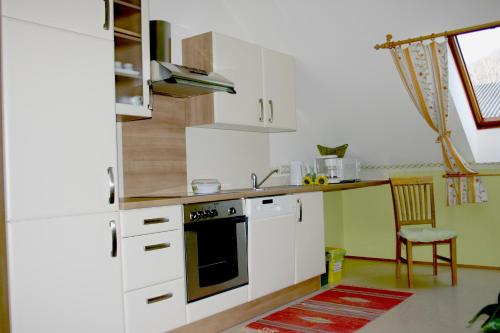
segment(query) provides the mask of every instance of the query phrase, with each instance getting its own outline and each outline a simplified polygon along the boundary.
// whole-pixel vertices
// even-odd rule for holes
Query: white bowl
[[[221,186],[220,182],[216,179],[196,179],[192,181],[191,185],[194,193],[199,194],[210,194],[219,192],[221,188]]]

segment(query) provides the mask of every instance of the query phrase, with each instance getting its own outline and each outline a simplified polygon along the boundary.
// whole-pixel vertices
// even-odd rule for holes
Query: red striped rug
[[[339,285],[322,293],[251,323],[246,326],[250,331],[272,333],[347,333],[354,332],[392,308],[399,304],[412,295],[412,293],[359,287],[343,285]]]

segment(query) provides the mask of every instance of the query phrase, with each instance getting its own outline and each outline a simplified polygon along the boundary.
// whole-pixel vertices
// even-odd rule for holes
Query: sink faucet
[[[259,187],[272,175],[279,172],[279,169],[274,169],[266,176],[265,176],[263,180],[259,183],[258,184],[257,175],[254,173],[251,174],[251,179],[252,189],[254,190],[258,190],[262,189]]]

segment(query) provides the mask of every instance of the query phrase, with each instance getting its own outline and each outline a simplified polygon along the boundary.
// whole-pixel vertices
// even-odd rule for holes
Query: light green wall
[[[391,194],[389,185],[337,192],[333,195],[325,194],[325,216],[326,244],[330,246],[340,246],[346,249],[348,255],[394,259],[395,251],[395,233]],[[489,202],[481,204],[473,204],[451,207],[446,206],[445,180],[440,171],[429,171],[414,173],[398,173],[390,176],[406,176],[433,175],[434,179],[437,227],[455,230],[460,234],[457,240],[459,263],[468,264],[500,267],[500,177],[483,177],[483,181],[487,189]],[[430,247],[415,248],[415,259],[429,261],[431,257]],[[443,246],[439,252],[447,255],[447,247]],[[488,172],[499,172],[499,170],[488,170]]]

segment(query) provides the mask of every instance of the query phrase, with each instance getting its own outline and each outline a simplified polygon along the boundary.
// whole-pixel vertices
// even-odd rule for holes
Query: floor
[[[480,318],[473,326],[469,327],[467,321],[485,305],[497,302],[497,296],[500,291],[500,271],[460,268],[458,274],[458,287],[450,287],[451,279],[448,267],[439,267],[439,273],[437,277],[432,276],[432,266],[420,265],[415,265],[415,287],[410,290],[406,288],[405,272],[406,266],[402,265],[402,277],[399,281],[394,278],[394,264],[392,263],[357,260],[350,259],[345,261],[343,284],[379,288],[409,290],[415,294],[398,306],[362,328],[358,333],[399,333],[403,331],[407,333],[458,332],[479,332],[480,325],[484,319]],[[245,329],[245,323],[224,331],[223,333],[248,333],[256,331]]]

